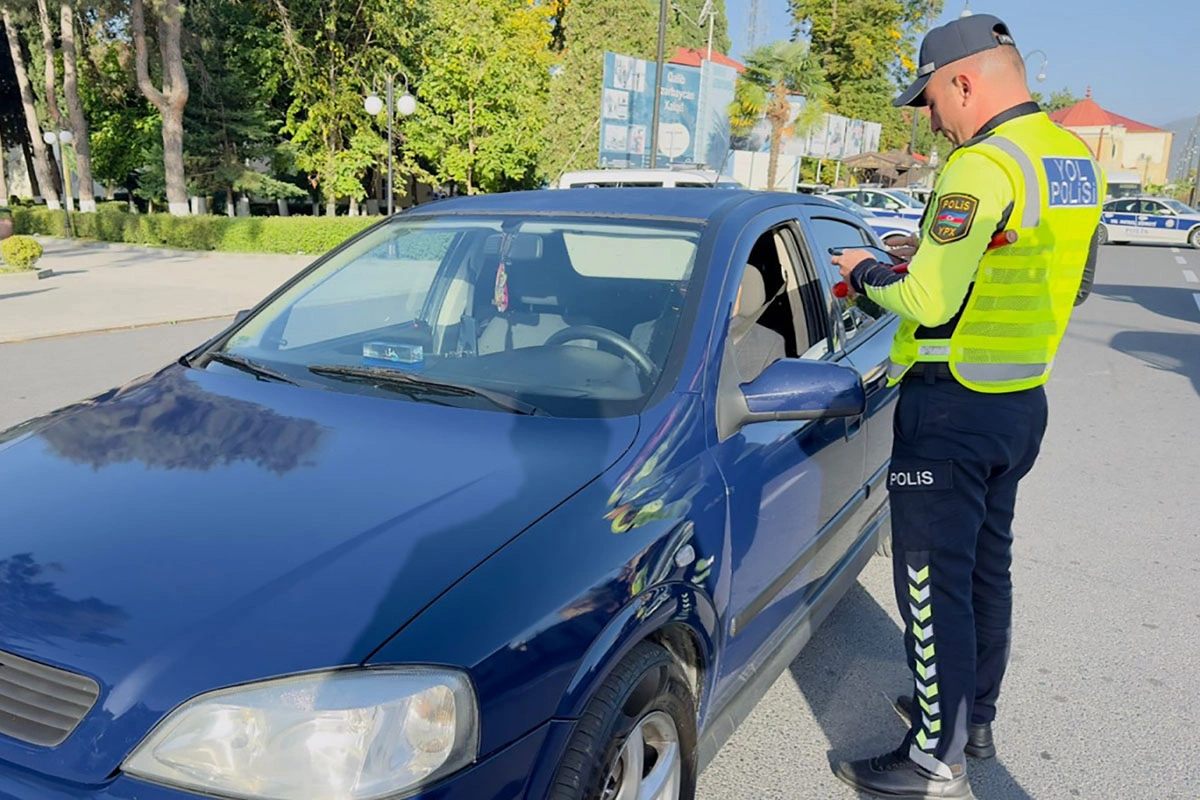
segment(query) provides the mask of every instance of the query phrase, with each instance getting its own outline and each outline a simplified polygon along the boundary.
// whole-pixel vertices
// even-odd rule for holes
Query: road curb
[[[148,328],[172,326],[193,323],[223,320],[234,320],[236,313],[184,318],[162,321],[153,321],[95,328],[66,330],[43,333],[38,333],[11,338],[0,337],[0,345],[17,344],[52,339],[136,330]]]

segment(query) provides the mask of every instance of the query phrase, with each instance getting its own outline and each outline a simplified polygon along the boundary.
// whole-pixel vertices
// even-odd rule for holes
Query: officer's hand
[[[918,234],[912,234],[902,237],[890,237],[886,244],[889,253],[905,261],[910,261],[917,251],[920,245],[920,240]]]
[[[832,262],[838,269],[843,279],[849,283],[849,277],[851,272],[858,266],[864,262],[870,260],[877,260],[875,255],[868,251],[861,249],[851,249],[843,251],[840,255],[833,256]]]

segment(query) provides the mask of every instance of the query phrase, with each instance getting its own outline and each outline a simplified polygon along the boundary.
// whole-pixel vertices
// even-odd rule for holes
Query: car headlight
[[[470,764],[477,756],[479,724],[474,691],[465,673],[435,668],[383,668],[325,672],[279,679],[212,692],[188,701],[166,717],[128,757],[122,769],[128,774],[157,783],[223,796],[266,800],[370,800],[413,790]]]

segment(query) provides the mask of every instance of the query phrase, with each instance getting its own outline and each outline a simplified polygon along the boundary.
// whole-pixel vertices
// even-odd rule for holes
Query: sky
[[[1022,53],[1042,49],[1049,57],[1046,82],[1040,84],[1035,80],[1042,56],[1036,55],[1028,61],[1032,89],[1047,94],[1067,86],[1081,98],[1090,84],[1095,101],[1110,111],[1156,126],[1200,114],[1200,46],[1196,43],[1200,25],[1200,0],[1145,0],[1120,6],[1091,0],[969,0],[973,13],[992,13],[1007,22]],[[759,0],[759,44],[790,37],[791,23],[787,0]],[[750,0],[726,0],[735,58],[744,53],[747,40]],[[945,10],[938,25],[959,16],[965,0],[945,0]]]

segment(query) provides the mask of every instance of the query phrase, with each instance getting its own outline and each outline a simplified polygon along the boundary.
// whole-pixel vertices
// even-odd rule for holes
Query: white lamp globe
[[[384,102],[377,94],[371,94],[364,100],[364,107],[368,114],[377,115],[384,109]]]
[[[73,135],[69,130],[64,130],[59,133],[58,137],[61,142],[69,144],[73,141]]]
[[[52,144],[56,141],[56,137],[54,133],[49,131],[43,132],[43,138],[44,142],[48,144]]]
[[[406,92],[397,99],[396,104],[396,111],[403,116],[410,116],[415,113],[417,106],[416,98],[412,95]]]

